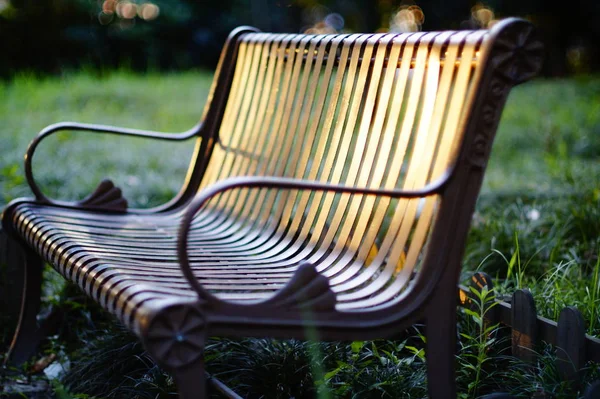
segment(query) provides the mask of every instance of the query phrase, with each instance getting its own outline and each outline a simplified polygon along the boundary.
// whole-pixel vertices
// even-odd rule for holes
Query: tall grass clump
[[[506,391],[516,398],[539,398],[566,399],[584,399],[585,392],[590,384],[600,379],[600,365],[590,362],[580,371],[580,378],[576,381],[568,381],[561,378],[556,362],[556,349],[548,344],[541,344],[536,354],[536,360],[531,364],[509,356],[505,360],[506,367],[499,370],[498,374]]]
[[[599,216],[600,202],[594,189],[582,185],[578,194],[513,200],[505,205],[503,200],[499,201],[483,198],[477,209],[468,241],[464,265],[468,269],[485,271],[496,279],[499,293],[511,294],[515,289],[528,288],[534,295],[540,314],[556,320],[561,309],[566,306],[576,306],[583,313],[590,334],[600,334],[598,313],[600,285],[599,277],[600,233]]]

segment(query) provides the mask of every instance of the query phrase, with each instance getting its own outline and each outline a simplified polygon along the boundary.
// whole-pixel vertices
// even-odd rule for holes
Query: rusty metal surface
[[[174,136],[128,132],[148,138],[180,140],[200,136],[185,188],[172,203],[144,214],[121,206],[104,211],[75,204],[53,204],[37,188],[29,165],[28,180],[39,201],[15,201],[5,211],[3,222],[67,278],[79,286],[142,338],[157,360],[176,373],[181,384],[193,384],[189,370],[200,370],[204,334],[242,335],[305,336],[307,326],[313,326],[324,340],[388,337],[420,318],[431,321],[442,316],[431,337],[450,336],[449,341],[431,345],[432,351],[448,358],[431,368],[445,384],[452,386],[452,351],[454,310],[445,297],[454,297],[465,239],[502,109],[511,86],[531,78],[541,66],[541,47],[529,22],[513,19],[500,22],[490,30],[376,34],[307,35],[258,33],[247,27],[234,31],[223,53],[202,123],[198,129]],[[64,125],[45,130],[29,149],[28,162],[41,139]],[[439,387],[432,386],[429,394],[439,395]]]

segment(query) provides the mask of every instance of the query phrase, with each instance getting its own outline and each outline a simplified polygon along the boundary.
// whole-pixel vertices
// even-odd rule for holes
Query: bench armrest
[[[214,196],[226,191],[238,188],[266,188],[319,191],[352,194],[372,195],[396,198],[421,198],[441,194],[452,176],[452,170],[449,169],[438,179],[417,190],[387,189],[356,187],[305,180],[293,178],[265,176],[242,176],[225,179],[214,184],[201,191],[189,205],[181,220],[178,234],[177,251],[180,268],[191,286],[198,294],[201,300],[219,300],[214,296],[204,289],[193,274],[188,257],[188,238],[193,218],[204,205]]]
[[[44,203],[55,204],[65,204],[50,199],[42,193],[34,178],[32,168],[32,160],[36,149],[42,140],[55,133],[66,130],[73,131],[85,131],[95,133],[104,133],[125,136],[147,138],[170,141],[182,141],[198,135],[202,126],[201,122],[189,130],[181,133],[168,133],[126,128],[118,127],[107,125],[91,124],[87,124],[72,122],[62,122],[47,126],[35,137],[29,145],[25,155],[25,162],[24,164],[27,181],[37,200]],[[68,205],[79,205],[76,203]]]

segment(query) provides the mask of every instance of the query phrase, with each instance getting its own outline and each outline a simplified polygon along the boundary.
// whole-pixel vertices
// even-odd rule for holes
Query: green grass
[[[22,76],[0,86],[0,119],[4,123],[0,134],[3,155],[0,161],[0,200],[6,202],[15,197],[30,195],[23,177],[22,158],[30,139],[47,125],[61,121],[71,121],[106,124],[152,130],[177,132],[189,129],[199,121],[212,77],[209,73],[186,73],[174,75],[158,75],[134,76],[127,72],[116,72],[106,76],[99,76],[88,73],[69,75],[60,78],[36,79],[29,76]],[[91,133],[74,133],[64,132],[50,137],[37,150],[33,165],[35,175],[43,190],[53,198],[70,199],[83,198],[105,177],[113,179],[124,191],[125,195],[134,205],[144,207],[159,204],[170,198],[182,186],[194,143],[168,143],[106,135],[90,137]]]
[[[532,290],[540,314],[556,320],[563,306],[576,306],[584,315],[590,334],[600,336],[600,315],[597,310],[600,303],[599,259],[600,253],[600,113],[600,78],[586,78],[552,81],[537,81],[514,90],[505,109],[470,234],[466,255],[466,268],[475,266],[495,276],[501,284],[500,291],[511,292],[516,288],[528,288]]]
[[[470,271],[483,270],[492,275],[500,294],[526,287],[532,289],[539,313],[556,320],[563,306],[578,306],[586,321],[589,334],[600,336],[600,97],[600,76],[557,80],[538,80],[514,89],[505,109],[470,233],[464,261],[465,279]],[[22,158],[29,140],[46,125],[66,120],[175,132],[188,129],[198,122],[211,80],[210,73],[196,71],[167,75],[136,75],[122,70],[103,75],[84,72],[42,79],[27,75],[0,84],[0,144],[0,205],[30,193],[23,176]],[[273,340],[212,340],[207,350],[208,369],[247,397],[299,397],[421,398],[427,396],[422,335],[417,327],[395,341],[317,343]],[[41,187],[52,197],[64,199],[83,198],[104,178],[112,178],[132,204],[143,207],[156,205],[170,199],[182,185],[192,148],[192,142],[176,144],[76,133],[54,135],[41,146],[33,165]],[[48,270],[44,304],[64,306],[67,316],[60,331],[44,345],[45,352],[62,353],[72,361],[72,371],[55,387],[66,395],[113,397],[167,398],[176,390],[171,377],[153,364],[139,343],[74,289]],[[531,397],[534,392],[545,392],[553,398],[580,398],[583,390],[560,381],[553,366],[553,348],[540,345],[538,364],[528,367],[507,355],[506,331],[483,323],[480,315],[488,308],[482,297],[480,313],[461,312],[458,328],[461,335],[457,377],[461,398],[471,398],[496,390],[508,390],[521,397]],[[600,378],[598,366],[591,363],[584,373],[584,382]],[[0,320],[0,336],[5,343],[12,327]]]
[[[600,175],[600,166],[597,161],[600,154],[600,101],[597,96],[600,91],[600,79],[592,76],[571,79],[559,80],[541,80],[527,83],[514,89],[503,112],[489,167],[486,173],[483,195],[494,193],[512,193],[522,195],[563,194],[574,189],[573,185],[586,182],[590,186],[596,186]]]

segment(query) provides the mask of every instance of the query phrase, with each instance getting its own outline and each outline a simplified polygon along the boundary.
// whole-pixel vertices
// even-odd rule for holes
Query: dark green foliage
[[[333,397],[382,398],[422,398],[427,397],[426,384],[426,370],[422,351],[416,347],[424,345],[419,335],[404,341],[376,341],[345,343],[336,343],[335,348],[335,368],[329,371],[325,375],[326,386],[330,389]]]
[[[160,69],[187,69],[191,67],[215,67],[218,57],[218,53],[229,31],[235,27],[229,15],[231,0],[204,3],[187,0],[151,0],[161,11],[155,20],[146,20],[136,15],[131,19],[119,18],[116,13],[102,14],[104,1],[90,0],[11,0],[0,8],[0,53],[6,62],[0,63],[0,76],[9,76],[24,70],[46,73],[57,73],[65,69],[91,67],[99,71],[127,65],[137,70]],[[141,5],[147,1],[133,1],[137,5]]]
[[[531,365],[522,362],[517,359],[506,357],[502,359],[505,367],[498,371],[498,375],[505,389],[517,398],[523,398],[542,397],[556,399],[568,399],[583,398],[584,393],[587,386],[600,378],[600,369],[598,364],[588,363],[581,373],[581,383],[574,383],[561,380],[556,365],[556,351],[551,345],[540,345],[537,352],[538,356],[536,363]]]
[[[115,324],[108,325],[96,329],[80,336],[78,343],[80,349],[72,353],[71,370],[63,380],[64,385],[70,392],[87,394],[99,398],[115,398],[148,399],[172,397],[175,388],[171,377],[165,373],[150,359],[137,339],[127,331]]]
[[[272,398],[322,398],[349,397],[372,398],[421,398],[426,396],[425,369],[422,359],[405,348],[406,342],[398,342],[388,341],[317,343],[292,340],[286,341],[263,339],[245,339],[240,341],[224,340],[213,341],[207,348],[207,359],[209,371],[235,389],[242,397],[255,398],[265,397]]]
[[[312,397],[314,390],[310,367],[310,357],[306,349],[306,343],[294,340],[284,341],[261,339],[249,339],[240,341],[228,340],[214,340],[207,347],[207,355],[208,371],[231,386],[235,388],[238,393],[244,397],[258,398],[261,394],[268,398]]]
[[[130,19],[117,17],[114,13],[102,14],[104,0],[7,0],[0,3],[0,52],[5,62],[0,63],[0,75],[5,77],[25,70],[54,74],[70,68],[90,67],[99,71],[127,65],[139,71],[151,69],[170,70],[183,70],[197,66],[212,67],[217,63],[219,51],[228,33],[235,27],[241,25],[253,25],[265,31],[288,32],[302,31],[321,20],[329,13],[337,13],[344,19],[343,30],[355,32],[374,32],[389,27],[391,18],[401,5],[408,5],[412,2],[353,0],[232,0],[210,1],[178,0],[128,0],[139,6],[149,1],[161,9],[158,18],[149,21],[136,15]],[[563,76],[567,74],[597,72],[600,68],[600,55],[594,48],[600,37],[597,21],[600,16],[600,7],[591,0],[582,0],[565,14],[564,4],[535,1],[508,2],[490,1],[482,3],[494,10],[494,15],[497,19],[513,16],[531,19],[538,27],[545,43],[547,60],[543,71],[546,76]],[[455,2],[431,1],[418,3],[425,15],[422,29],[428,30],[478,28],[472,17],[472,8],[477,2]]]

